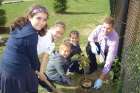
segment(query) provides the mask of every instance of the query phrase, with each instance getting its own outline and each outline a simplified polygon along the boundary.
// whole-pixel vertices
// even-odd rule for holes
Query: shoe
[[[65,74],[69,76],[70,75],[74,75],[74,72],[69,72],[69,71]]]

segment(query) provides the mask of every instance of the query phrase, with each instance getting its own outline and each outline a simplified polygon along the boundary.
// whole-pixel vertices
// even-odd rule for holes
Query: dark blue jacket
[[[22,28],[15,28],[15,31],[10,32],[10,36],[6,44],[6,47],[3,55],[2,62],[2,68],[4,68],[6,70],[10,71],[14,73],[26,72],[27,70],[32,69],[37,70],[39,67],[39,62],[37,54],[37,48],[38,36],[37,32],[32,26],[29,22],[28,24],[27,24]]]
[[[79,44],[75,46],[72,44],[71,47],[71,52],[70,57],[75,56],[73,55],[80,54],[82,52],[80,47]]]
[[[72,57],[77,54],[79,54],[79,56],[82,51],[79,44],[75,46],[76,45],[71,44],[71,52],[68,58],[66,59],[70,62],[68,62],[69,64],[68,65],[72,64],[71,63],[71,61],[78,61],[78,59],[76,60],[72,60]]]

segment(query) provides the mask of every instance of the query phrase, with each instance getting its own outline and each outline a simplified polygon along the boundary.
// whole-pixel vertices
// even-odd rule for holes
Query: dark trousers
[[[80,69],[80,63],[77,61],[72,61],[68,69],[69,69],[70,72],[75,72],[80,74],[84,74],[84,70],[82,69]]]
[[[96,69],[97,71],[97,66],[96,55],[93,53],[92,53],[90,44],[89,41],[86,47],[86,52],[88,56],[89,62],[90,60],[89,65],[89,74],[95,71]],[[99,51],[96,52],[99,54],[100,54],[100,46],[98,42],[95,42],[96,46],[98,47]]]

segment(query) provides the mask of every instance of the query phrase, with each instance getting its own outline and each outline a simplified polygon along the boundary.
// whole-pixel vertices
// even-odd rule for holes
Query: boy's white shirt
[[[39,36],[38,37],[38,42],[37,49],[38,55],[42,54],[43,53],[51,54],[55,47],[55,42],[54,44],[52,35],[51,30],[48,30],[46,34],[47,35],[41,36],[43,37]]]

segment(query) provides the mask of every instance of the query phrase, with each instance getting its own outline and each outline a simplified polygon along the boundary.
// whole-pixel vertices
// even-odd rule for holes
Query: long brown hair
[[[32,17],[38,13],[43,12],[47,14],[48,16],[48,11],[44,6],[38,5],[34,5],[27,10],[29,11],[27,11],[25,16],[16,18],[15,21],[11,24],[11,28],[13,32],[16,27],[21,28],[29,22],[28,18],[31,17]],[[39,30],[39,35],[41,35],[41,36],[45,34],[46,33],[47,25],[46,23],[46,25],[40,32]]]

